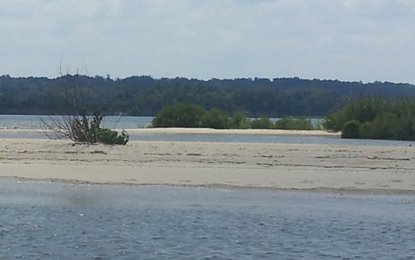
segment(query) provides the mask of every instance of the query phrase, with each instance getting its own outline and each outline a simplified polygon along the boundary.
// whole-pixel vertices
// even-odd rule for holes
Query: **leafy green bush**
[[[273,124],[270,120],[269,118],[265,117],[260,117],[262,118],[252,120],[250,123],[252,129],[271,129],[273,128]]]
[[[347,121],[343,128],[341,136],[343,138],[355,138],[353,139],[359,138],[359,126],[360,128],[359,122],[355,120]]]
[[[310,119],[292,118],[284,118],[275,122],[275,127],[276,129],[295,130],[313,130],[314,128],[313,124],[312,124]]]
[[[372,98],[365,98],[359,99],[352,101],[345,106],[339,111],[333,114],[328,116],[325,121],[325,128],[330,129],[335,131],[339,131],[343,129],[344,125],[349,121],[354,120],[361,122],[373,121],[378,113],[390,110],[390,104],[384,100],[379,98]]]
[[[91,120],[84,114],[79,117],[72,117],[65,123],[62,125],[67,125],[69,126],[67,130],[70,138],[75,141],[80,143],[84,143],[91,144],[100,143],[114,145],[114,144],[121,145],[125,145],[129,141],[129,137],[128,133],[123,130],[120,135],[115,131],[108,129],[99,127],[103,119],[99,112],[95,112]]]
[[[125,145],[129,141],[129,137],[127,133],[123,130],[120,135],[119,135],[117,131],[115,131],[108,129],[100,129],[98,136],[98,141],[104,144],[115,145]]]
[[[152,122],[152,127],[204,127],[218,129],[237,128],[235,129],[244,128],[249,128],[249,123],[241,113],[236,113],[231,119],[221,110],[214,108],[208,111],[206,111],[201,107],[197,105],[185,104],[179,103],[174,106],[170,106],[166,107],[156,115]]]
[[[233,114],[232,118],[229,119],[229,128],[232,129],[246,129],[250,128],[250,123],[246,118],[241,112],[236,112],[238,113]]]
[[[366,98],[352,102],[336,113],[329,116],[326,121],[325,125],[328,129],[337,131],[342,130],[343,132],[342,137],[349,138],[393,139],[402,140],[415,140],[415,102],[405,101],[388,101],[377,98]],[[356,131],[356,123],[359,127]]]
[[[68,125],[68,130],[70,133],[70,138],[76,142],[93,144],[98,142],[98,136],[100,129],[100,125],[103,119],[98,112],[95,112],[91,120],[87,117],[85,113],[79,116],[69,117],[64,125]]]
[[[174,106],[168,106],[163,109],[156,116],[152,121],[152,126],[155,127],[201,127],[201,119],[205,112],[203,108],[197,105],[179,103]]]
[[[234,114],[230,117],[220,110],[215,108],[208,111],[205,111],[201,106],[178,103],[174,106],[170,106],[166,107],[156,115],[152,122],[152,127],[204,127],[218,129],[275,129],[273,128],[296,130],[310,130],[314,129],[310,119],[299,119],[285,118],[278,121],[274,124],[269,118],[265,117],[259,118],[260,119],[249,120],[240,112]]]
[[[377,116],[374,121],[370,122],[366,122],[361,126],[360,130],[360,134],[361,138],[384,139],[409,140],[413,140],[415,136],[415,131],[411,130],[411,125],[415,125],[414,119],[400,118],[395,114],[389,112],[385,112]]]
[[[224,129],[228,128],[228,118],[225,113],[218,109],[211,109],[204,114],[201,119],[201,125],[202,127],[218,129]]]

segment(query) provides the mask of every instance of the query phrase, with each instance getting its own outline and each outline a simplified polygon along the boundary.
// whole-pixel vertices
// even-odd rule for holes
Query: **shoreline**
[[[263,187],[236,186],[232,185],[220,184],[198,185],[184,184],[171,184],[127,183],[119,182],[98,183],[86,181],[58,179],[44,179],[20,177],[0,176],[0,182],[5,181],[20,183],[45,183],[69,185],[105,186],[132,187],[161,187],[184,188],[198,188],[207,189],[248,191],[293,192],[313,193],[324,194],[330,194],[343,196],[344,195],[372,195],[376,196],[380,195],[405,196],[415,196],[415,190],[407,190],[373,189],[346,189],[340,188],[338,189],[326,187],[306,189],[296,188],[285,188]]]

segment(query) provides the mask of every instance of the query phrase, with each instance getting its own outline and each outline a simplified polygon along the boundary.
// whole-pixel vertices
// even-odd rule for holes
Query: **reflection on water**
[[[415,196],[378,196],[350,195],[342,196],[313,193],[164,187],[155,186],[139,187],[74,185],[0,181],[0,258],[51,258],[55,259],[84,258],[110,259],[114,258],[167,259],[272,259],[303,258],[312,259],[352,258],[391,259],[408,258],[415,255]]]

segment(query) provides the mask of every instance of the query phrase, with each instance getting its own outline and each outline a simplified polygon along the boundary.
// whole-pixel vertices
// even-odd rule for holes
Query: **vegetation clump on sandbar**
[[[317,128],[312,123],[310,119],[300,118],[285,118],[273,121],[266,117],[262,117],[257,119],[248,119],[240,112],[229,115],[218,109],[214,108],[206,111],[204,108],[198,105],[179,103],[173,106],[168,106],[162,109],[155,117],[152,121],[151,127],[185,127],[202,128],[225,129],[279,129],[302,130],[312,130]]]
[[[68,138],[76,143],[85,144],[94,144],[99,143],[111,145],[123,145],[127,144],[129,140],[129,136],[127,132],[123,130],[119,133],[116,131],[106,128],[101,128],[101,123],[103,119],[99,112],[95,112],[93,116],[89,117],[84,112],[80,115],[64,115],[60,118],[51,120],[51,122],[42,121],[47,129],[52,130],[46,135],[54,139]]]
[[[58,117],[50,117],[49,120],[41,120],[47,136],[54,139],[58,139],[67,138],[79,144],[94,144],[99,143],[111,145],[125,145],[129,140],[129,134],[123,130],[120,134],[117,131],[106,128],[102,128],[101,125],[103,118],[92,98],[93,94],[89,88],[76,80],[69,78],[69,80],[63,80],[61,83],[63,101],[64,106],[67,107],[66,111],[61,113]],[[92,110],[87,108],[90,107],[96,107]],[[90,111],[96,111],[93,113]]]
[[[302,118],[284,118],[276,120],[272,120],[266,117],[254,119],[248,119],[240,112],[229,115],[218,109],[214,109],[206,110],[199,105],[178,103],[174,106],[168,106],[161,110],[153,119],[151,127],[186,127],[203,128],[226,129],[274,129],[297,130],[309,130],[324,129],[337,132],[342,131],[341,138],[382,139],[405,140],[415,140],[415,103],[410,100],[389,100],[373,97],[357,99],[352,101],[337,112],[330,115],[323,120],[323,124],[317,126],[313,125],[310,119]]]
[[[408,100],[399,101],[397,100],[392,101],[373,97],[369,97],[352,101],[337,112],[327,117],[324,125],[327,129],[337,131],[342,131],[342,138],[384,139],[403,140],[415,140],[415,103]]]

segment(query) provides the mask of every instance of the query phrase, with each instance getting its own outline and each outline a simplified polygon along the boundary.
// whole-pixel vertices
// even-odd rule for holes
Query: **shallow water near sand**
[[[415,196],[345,195],[318,193],[275,191],[148,186],[73,185],[56,183],[24,182],[0,180],[0,258],[59,259],[247,259],[285,259],[289,258],[324,259],[340,258],[405,259],[415,256]]]

